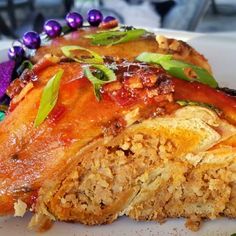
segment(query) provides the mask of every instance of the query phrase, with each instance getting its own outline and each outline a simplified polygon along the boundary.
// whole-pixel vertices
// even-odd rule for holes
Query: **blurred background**
[[[104,15],[112,15],[119,19],[121,23],[129,25],[150,27],[189,31],[204,32],[236,31],[236,0],[0,0],[0,44],[5,40],[17,38],[22,36],[24,32],[32,29],[38,32],[42,32],[42,27],[45,20],[53,18],[62,21],[68,11],[77,11],[86,16],[87,11],[93,7],[102,11]]]

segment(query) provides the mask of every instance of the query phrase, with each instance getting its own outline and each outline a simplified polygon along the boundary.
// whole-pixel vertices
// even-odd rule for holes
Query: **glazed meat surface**
[[[155,111],[158,106],[155,101],[162,103],[164,108],[165,103],[172,99],[173,86],[170,80],[160,75],[159,86],[152,86],[153,90],[138,89],[136,97],[129,95],[129,90],[125,90],[124,86],[128,85],[129,80],[135,79],[135,75],[122,82],[116,96],[110,96],[114,89],[110,84],[105,88],[104,97],[100,102],[97,101],[90,83],[83,75],[81,67],[78,63],[61,63],[61,64],[48,67],[38,74],[38,81],[35,86],[25,97],[20,103],[15,105],[14,110],[9,113],[8,117],[1,125],[1,144],[0,148],[1,158],[0,166],[1,188],[1,214],[12,213],[13,202],[23,194],[25,202],[31,201],[28,197],[33,197],[41,186],[45,179],[51,178],[56,172],[60,172],[80,148],[87,144],[107,131],[115,134],[117,125],[120,132],[127,124],[123,117],[131,110],[139,107],[143,112],[147,114]],[[50,78],[57,72],[60,67],[64,70],[60,92],[60,96],[57,105],[52,112],[46,122],[36,129],[33,125],[38,109],[41,93],[46,81]],[[156,76],[157,71],[145,68],[145,73],[149,76]],[[132,68],[142,74],[142,68],[138,65]],[[128,67],[122,69],[122,75]],[[146,108],[146,101],[150,106]],[[116,81],[114,86],[118,86]]]
[[[52,41],[52,45],[40,48],[33,59],[39,63],[34,66],[33,73],[24,76],[37,78],[36,82],[29,80],[26,86],[13,99],[6,119],[0,123],[0,215],[14,214],[14,204],[20,199],[36,212],[36,216],[32,221],[31,226],[42,225],[48,220],[78,221],[89,225],[111,223],[120,215],[126,215],[138,220],[157,220],[161,222],[168,217],[186,217],[190,219],[189,224],[192,229],[197,229],[201,218],[213,218],[223,215],[236,217],[235,195],[236,131],[236,98],[203,84],[181,80],[169,75],[163,68],[134,61],[135,57],[144,51],[152,52],[171,53],[178,59],[201,66],[211,72],[210,67],[205,58],[185,43],[170,39],[149,37],[110,47],[99,47],[89,45],[87,40],[82,37],[86,32],[80,31]],[[103,86],[101,93],[101,100],[97,101],[91,82],[84,76],[82,64],[72,61],[66,61],[59,48],[63,45],[79,45],[91,49],[104,56],[105,60],[115,62],[117,80]],[[60,69],[64,71],[61,82],[57,104],[47,118],[39,127],[35,128],[34,123],[39,106],[43,88],[49,79]],[[183,108],[175,101],[188,100],[212,105],[221,111],[217,113],[210,109],[197,106]],[[48,56],[48,52],[54,55]]]

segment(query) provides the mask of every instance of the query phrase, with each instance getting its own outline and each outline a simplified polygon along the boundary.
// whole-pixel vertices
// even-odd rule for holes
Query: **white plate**
[[[157,236],[163,236],[167,235],[180,236],[184,235],[189,236],[229,236],[233,233],[236,233],[236,220],[231,220],[222,218],[217,220],[204,222],[200,230],[196,233],[191,232],[184,227],[185,219],[172,219],[161,225],[155,222],[136,222],[125,217],[122,217],[110,225],[98,226],[85,226],[80,224],[64,223],[55,223],[54,227],[43,235],[48,236],[60,236],[64,235],[71,236],[111,236],[140,236],[144,235]],[[209,61],[212,66],[215,76],[221,86],[227,86],[232,88],[236,88],[236,78],[235,71],[236,65],[235,61],[236,51],[236,37],[230,36],[210,34],[200,34],[183,32],[163,31],[156,30],[159,33],[171,37],[175,37],[187,41],[204,55]],[[31,215],[29,214],[23,218],[15,218],[11,217],[7,218],[0,218],[0,236],[17,236],[22,235],[27,236],[31,236],[36,234],[26,229],[31,216]],[[4,61],[6,58],[6,50],[0,52],[0,61]]]

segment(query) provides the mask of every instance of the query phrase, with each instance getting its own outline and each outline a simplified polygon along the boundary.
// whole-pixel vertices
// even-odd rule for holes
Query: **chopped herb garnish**
[[[115,65],[105,65],[104,62],[103,58],[98,54],[88,49],[78,46],[65,46],[61,48],[62,51],[65,56],[74,60],[77,62],[87,64],[91,64],[84,67],[84,74],[92,84],[94,88],[94,93],[98,101],[101,97],[100,90],[102,86],[102,85],[116,80],[116,76],[113,70],[111,69],[113,69]],[[88,52],[92,56],[89,58],[85,58],[79,57],[81,58],[76,57],[70,52],[74,50],[82,50]],[[94,68],[96,70],[90,70],[90,67]]]
[[[32,62],[28,60],[24,60],[26,61],[23,61],[19,67],[17,69],[17,73],[18,75],[22,74],[23,71],[27,68],[30,70],[32,70],[33,66]]]
[[[2,111],[0,111],[0,122],[4,120],[5,116],[5,113]]]
[[[220,109],[211,104],[200,102],[193,101],[187,100],[178,100],[175,102],[181,106],[199,106],[204,107],[210,109],[214,111],[218,114],[220,115],[223,112]]]
[[[73,46],[67,46],[61,47],[61,49],[63,53],[66,57],[70,58],[77,62],[84,63],[86,63],[91,64],[89,63],[95,64],[99,64],[104,63],[103,58],[98,54],[86,48],[78,46]],[[89,57],[87,54],[83,56],[78,57],[71,52],[71,51],[75,51],[76,50],[87,51],[85,52],[89,53]]]
[[[39,109],[34,123],[34,127],[38,127],[40,124],[44,122],[44,121],[55,106],[57,102],[59,92],[60,84],[61,79],[64,71],[61,69],[59,69],[57,73],[49,80],[43,90],[41,98],[40,103]]]
[[[92,84],[94,88],[94,93],[97,99],[98,100],[102,99],[101,98],[100,90],[103,84],[109,83],[116,80],[116,76],[114,72],[110,69],[104,65],[90,65],[96,69],[95,71],[91,71],[89,66],[86,66],[84,69],[84,73],[85,75],[89,80]]]
[[[164,54],[152,53],[146,52],[141,53],[136,59],[136,60],[143,62],[157,64],[161,64],[161,62],[165,60],[166,61],[167,59],[167,61],[172,59],[172,55]]]
[[[104,46],[108,45],[109,46],[121,43],[123,43],[137,39],[144,35],[147,31],[143,29],[130,29],[132,30],[122,31],[115,31],[111,30],[103,32],[99,32],[94,34],[87,35],[84,37],[92,39],[91,40],[91,43],[94,45],[100,45]]]
[[[209,85],[211,87],[216,88],[218,85],[216,81],[212,75],[205,69],[195,65],[183,62],[184,61],[175,60],[172,55],[165,55],[156,53],[152,53],[144,52],[135,59],[142,62],[158,64],[162,66],[169,74],[178,78],[189,81],[196,81],[205,84]]]

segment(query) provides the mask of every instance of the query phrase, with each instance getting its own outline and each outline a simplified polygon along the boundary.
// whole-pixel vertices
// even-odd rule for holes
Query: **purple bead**
[[[54,20],[48,20],[44,25],[44,30],[47,35],[51,38],[56,38],[54,37],[60,36],[61,32],[62,32],[62,28],[59,22],[58,22]]]
[[[112,16],[109,16],[105,17],[106,18],[102,21],[106,23],[111,21],[116,20],[116,18]]]
[[[40,47],[41,41],[40,37],[38,33],[33,31],[28,31],[30,32],[26,32],[23,37],[23,43],[27,48],[32,49],[36,49]]]
[[[103,15],[102,14],[99,10],[93,9],[89,11],[87,15],[87,19],[90,25],[93,26],[97,26],[101,23],[103,19]]]
[[[72,29],[76,29],[80,27],[82,27],[83,23],[83,18],[79,13],[75,12],[71,12],[67,14],[65,19],[66,21],[68,26]]]
[[[23,56],[24,58],[25,53],[24,49],[20,46],[15,46],[11,47],[8,51],[8,56],[10,60],[22,60]]]

